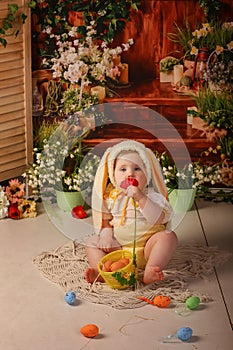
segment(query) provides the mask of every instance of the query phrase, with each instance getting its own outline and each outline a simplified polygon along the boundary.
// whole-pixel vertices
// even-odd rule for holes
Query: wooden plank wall
[[[31,44],[30,25],[30,14],[28,8],[24,3],[24,0],[13,1],[17,3],[20,7],[28,16],[26,23],[22,28],[19,35],[16,37],[13,35],[7,37],[7,47],[0,46],[0,181],[21,175],[25,170],[27,165],[32,159],[32,137],[31,104],[31,61],[30,48]],[[7,4],[10,1],[1,1],[0,6],[0,21],[7,15]]]
[[[118,44],[122,42],[126,42],[129,38],[133,38],[135,43],[128,52],[124,53],[123,57],[123,61],[129,63],[131,81],[140,81],[146,79],[159,78],[159,64],[160,60],[175,51],[178,47],[168,39],[166,34],[174,31],[174,21],[179,25],[184,25],[186,18],[194,29],[197,25],[204,21],[203,9],[200,9],[198,0],[141,0],[141,10],[137,12],[132,12],[132,21],[127,23],[125,31],[118,35],[115,41]],[[233,17],[233,0],[222,0],[221,18],[227,21],[232,21]]]

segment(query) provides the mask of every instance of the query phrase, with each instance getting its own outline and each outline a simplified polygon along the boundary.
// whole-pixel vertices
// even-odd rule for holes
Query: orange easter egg
[[[99,332],[99,328],[94,324],[88,324],[84,326],[80,329],[80,331],[85,337],[90,338],[94,338]]]
[[[154,305],[156,305],[158,307],[163,308],[167,307],[170,303],[171,301],[169,297],[162,295],[157,295],[154,299]]]
[[[126,265],[120,261],[115,261],[117,262],[112,263],[110,268],[112,272],[115,271],[116,271],[124,267]]]
[[[112,261],[111,260],[107,260],[107,262],[106,260],[103,267],[103,271],[106,272],[110,272],[111,271],[110,267],[111,268]]]
[[[129,264],[130,259],[126,258],[121,258],[119,261],[123,263],[124,263],[125,266]]]

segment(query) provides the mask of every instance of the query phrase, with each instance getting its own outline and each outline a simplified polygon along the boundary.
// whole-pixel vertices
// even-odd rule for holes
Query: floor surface
[[[191,280],[189,289],[204,293],[213,297],[213,302],[202,304],[188,316],[183,317],[176,314],[173,307],[165,309],[160,309],[147,304],[141,308],[126,310],[119,310],[79,300],[77,306],[69,306],[64,300],[64,293],[56,286],[42,277],[32,262],[33,258],[44,251],[52,250],[72,239],[73,232],[69,232],[67,237],[61,231],[67,230],[59,218],[49,215],[41,208],[37,217],[33,219],[22,219],[17,221],[9,219],[0,220],[0,276],[1,280],[0,291],[0,350],[107,350],[111,349],[132,350],[143,349],[152,350],[169,349],[196,350],[231,350],[233,342],[232,322],[233,318],[233,259],[216,270],[209,280]],[[186,243],[193,241],[215,246],[233,252],[233,208],[231,204],[197,201],[192,211],[187,213],[176,229],[180,243]],[[165,336],[176,333],[179,327],[190,326],[193,330],[193,336],[189,342],[169,343],[164,343],[160,340]],[[85,338],[79,331],[82,326],[89,323],[93,323],[99,326],[100,334],[92,339]],[[89,231],[91,227],[88,223],[85,230]]]

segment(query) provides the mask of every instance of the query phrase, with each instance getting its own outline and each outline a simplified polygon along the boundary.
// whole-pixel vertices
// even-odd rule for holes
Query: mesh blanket
[[[190,278],[207,278],[210,274],[214,272],[214,268],[227,261],[231,255],[229,252],[219,250],[215,247],[205,247],[192,243],[178,247],[174,256],[164,273],[165,277],[163,281],[157,282],[150,285],[144,285],[139,279],[133,287],[123,290],[111,289],[107,284],[98,282],[91,284],[87,283],[84,277],[84,273],[88,265],[86,256],[84,246],[74,241],[69,241],[68,243],[50,252],[43,252],[32,260],[43,276],[60,287],[64,292],[71,290],[77,293],[78,298],[94,303],[107,305],[117,309],[137,308],[145,305],[145,303],[137,298],[138,294],[152,300],[156,295],[161,294],[166,295],[176,302],[183,302],[194,293],[187,289]],[[206,302],[211,300],[211,296],[200,294],[196,290],[195,295],[199,296],[202,302]]]

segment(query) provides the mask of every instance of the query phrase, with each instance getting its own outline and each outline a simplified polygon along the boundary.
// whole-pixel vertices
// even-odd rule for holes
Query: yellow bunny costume
[[[102,219],[108,219],[114,228],[114,236],[124,249],[132,251],[133,246],[134,226],[134,218],[132,214],[135,210],[131,201],[119,188],[116,188],[116,183],[114,177],[114,168],[117,157],[123,152],[136,152],[141,159],[144,166],[147,180],[147,185],[152,184],[152,187],[143,189],[150,199],[158,204],[165,213],[165,217],[161,225],[152,225],[145,220],[139,208],[137,208],[137,233],[136,248],[137,264],[139,268],[144,268],[146,263],[143,252],[147,240],[154,234],[165,229],[167,223],[171,218],[172,214],[172,210],[167,200],[168,196],[161,172],[159,163],[152,151],[139,142],[130,140],[126,140],[118,143],[106,150],[101,160],[96,173],[93,189],[92,198],[92,203],[93,223],[96,233],[99,234],[102,224]]]

